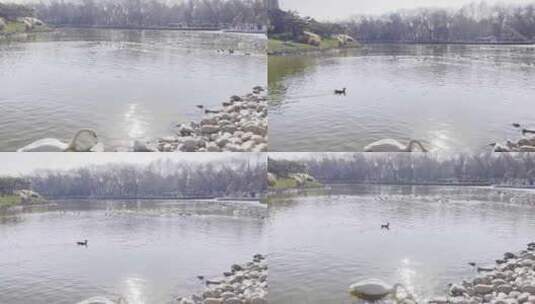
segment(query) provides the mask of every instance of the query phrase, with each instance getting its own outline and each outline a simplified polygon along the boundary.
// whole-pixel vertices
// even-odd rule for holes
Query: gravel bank
[[[177,304],[267,304],[267,290],[268,286],[267,279],[268,266],[267,266],[264,255],[256,254],[251,262],[241,265],[236,264],[231,266],[230,272],[225,272],[221,278],[208,280],[201,276],[198,278],[206,284],[205,291],[201,294],[177,298]]]
[[[510,252],[505,253],[503,257],[497,260],[494,265],[483,266],[474,264],[480,275],[469,281],[465,280],[460,283],[450,286],[448,296],[431,299],[428,303],[441,304],[449,304],[447,303],[462,304],[489,303],[494,304],[522,304],[524,303],[535,304],[535,243],[529,243],[527,249],[516,253]]]
[[[207,109],[202,105],[198,105],[199,109],[205,112],[205,117],[198,121],[178,125],[175,131],[176,135],[158,139],[157,142],[147,143],[136,141],[134,147],[134,152],[253,152],[267,152],[268,129],[267,116],[267,102],[264,88],[258,86],[253,89],[252,93],[242,96],[233,95],[229,100],[222,103],[222,109]]]

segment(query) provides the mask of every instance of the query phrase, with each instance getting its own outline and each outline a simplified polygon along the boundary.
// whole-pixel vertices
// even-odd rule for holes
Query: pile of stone
[[[535,243],[529,243],[527,249],[516,253],[506,252],[502,258],[497,260],[495,265],[480,267],[476,267],[480,275],[471,281],[464,281],[460,284],[450,286],[449,297],[431,299],[428,303],[443,304],[451,303],[462,304],[482,303],[501,304],[522,304],[524,303],[535,304]]]
[[[139,152],[225,152],[267,152],[268,129],[267,116],[267,101],[263,87],[253,87],[253,92],[243,96],[232,96],[229,101],[223,102],[221,109],[214,110],[206,109],[201,105],[198,106],[205,111],[206,116],[198,122],[193,122],[178,125],[174,136],[161,138],[155,143],[144,143],[137,141],[134,145],[134,151]]]
[[[267,274],[268,268],[264,256],[260,254],[256,254],[251,262],[241,265],[236,264],[231,266],[231,271],[223,273],[223,278],[212,280],[205,280],[204,277],[198,277],[204,281],[207,286],[202,294],[188,297],[181,297],[176,300],[178,304],[267,304]]]
[[[521,131],[523,138],[517,141],[511,141],[509,140],[504,143],[494,143],[490,145],[494,147],[494,152],[535,152],[535,137],[529,135],[531,134],[535,134],[534,130],[524,128]],[[517,123],[512,123],[513,127],[518,128],[522,128],[521,124]]]
[[[523,138],[516,142],[507,141],[506,143],[500,144],[493,144],[494,148],[494,152],[535,152],[535,137],[530,137],[528,138]]]

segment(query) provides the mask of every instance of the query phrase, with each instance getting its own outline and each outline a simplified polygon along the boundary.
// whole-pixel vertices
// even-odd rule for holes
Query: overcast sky
[[[225,161],[234,158],[243,158],[252,161],[262,161],[262,155],[259,153],[0,153],[0,176],[5,175],[22,175],[30,173],[37,169],[58,169],[62,170],[69,169],[91,165],[96,165],[112,163],[123,163],[146,164],[159,159],[170,159],[178,161],[193,162],[199,162],[217,160]]]
[[[310,16],[320,20],[337,20],[356,15],[366,14],[381,14],[402,9],[412,9],[420,7],[437,7],[456,8],[474,2],[481,2],[476,0],[333,0],[329,1],[321,0],[279,0],[283,10],[296,10],[302,15]],[[511,4],[522,3],[534,3],[535,0],[487,0],[486,2],[490,4],[501,3]]]

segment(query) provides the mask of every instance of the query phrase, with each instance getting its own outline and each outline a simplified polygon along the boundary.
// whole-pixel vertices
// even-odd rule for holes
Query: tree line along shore
[[[463,186],[491,186],[499,188],[512,188],[535,189],[535,156],[529,153],[488,153],[477,155],[460,155],[449,157],[442,157],[431,154],[405,154],[401,153],[384,157],[359,153],[353,153],[342,157],[326,154],[320,157],[297,160],[279,159],[268,158],[268,184],[270,189],[319,187],[323,184],[374,184],[397,185],[440,185]]]
[[[422,8],[393,12],[377,16],[357,15],[335,22],[320,21],[308,16],[302,16],[296,11],[285,11],[280,9],[277,1],[270,1],[268,8],[268,34],[269,38],[268,51],[269,55],[282,55],[358,47],[362,44],[377,43],[430,44],[535,44],[535,4],[508,4],[500,3],[492,5],[484,2],[467,4],[457,9],[429,8]]]
[[[9,3],[4,4],[0,3],[0,33],[6,34],[45,30],[47,23],[51,27],[73,27],[96,28],[131,29],[184,30],[224,30],[234,32],[257,33],[266,33],[266,12],[263,5],[263,0],[241,1],[231,1],[219,0],[205,1],[187,0],[174,3],[168,3],[157,1],[142,0],[138,1],[87,0],[82,2],[68,1],[57,1],[29,3],[24,5]]]

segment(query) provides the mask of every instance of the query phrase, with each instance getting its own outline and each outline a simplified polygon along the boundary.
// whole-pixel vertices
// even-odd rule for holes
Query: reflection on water
[[[387,186],[337,186],[321,195],[310,193],[288,198],[271,198],[270,214],[268,227],[270,250],[270,284],[269,303],[279,304],[286,303],[360,303],[349,295],[348,288],[351,283],[370,278],[377,278],[393,284],[401,283],[420,301],[435,295],[445,295],[447,284],[475,276],[475,270],[467,263],[491,264],[506,251],[521,249],[535,237],[535,219],[532,215],[534,210],[535,193],[528,191],[497,190],[482,188]],[[380,225],[390,222],[391,230],[381,230]]]
[[[200,114],[195,105],[202,104],[208,107],[217,107],[231,95],[248,93],[252,87],[266,82],[265,36],[210,32],[62,29],[51,33],[40,33],[30,42],[0,43],[0,151],[13,151],[38,139],[53,137],[66,141],[70,140],[78,128],[93,128],[101,138],[107,150],[126,149],[137,139],[152,139],[170,134],[176,124],[198,118]],[[236,49],[233,55],[219,50]]]
[[[391,138],[403,141],[412,138],[421,140],[433,150],[470,152],[487,150],[490,143],[521,137],[519,130],[512,127],[512,123],[517,122],[527,127],[535,127],[535,109],[532,102],[535,86],[531,79],[535,78],[535,46],[393,45],[367,45],[361,49],[345,51],[337,54],[297,56],[269,56],[270,116],[270,150],[275,151],[361,151],[368,144],[380,139]],[[334,96],[333,91],[347,86],[348,96]]]
[[[139,113],[138,112],[138,104],[130,104],[127,111],[124,116],[125,120],[126,129],[128,130],[128,135],[130,139],[140,138],[144,135],[147,127],[149,127],[149,123],[143,120],[144,115]]]
[[[124,298],[130,304],[147,303],[174,303],[174,297],[188,295],[202,290],[203,286],[197,279],[198,274],[213,277],[227,270],[230,265],[247,260],[253,255],[265,250],[262,219],[266,211],[266,207],[249,201],[240,203],[207,201],[62,201],[45,212],[25,213],[8,216],[0,216],[0,295],[0,303],[73,303],[96,296],[103,296],[113,299]],[[88,247],[78,246],[74,242],[88,239]]]

